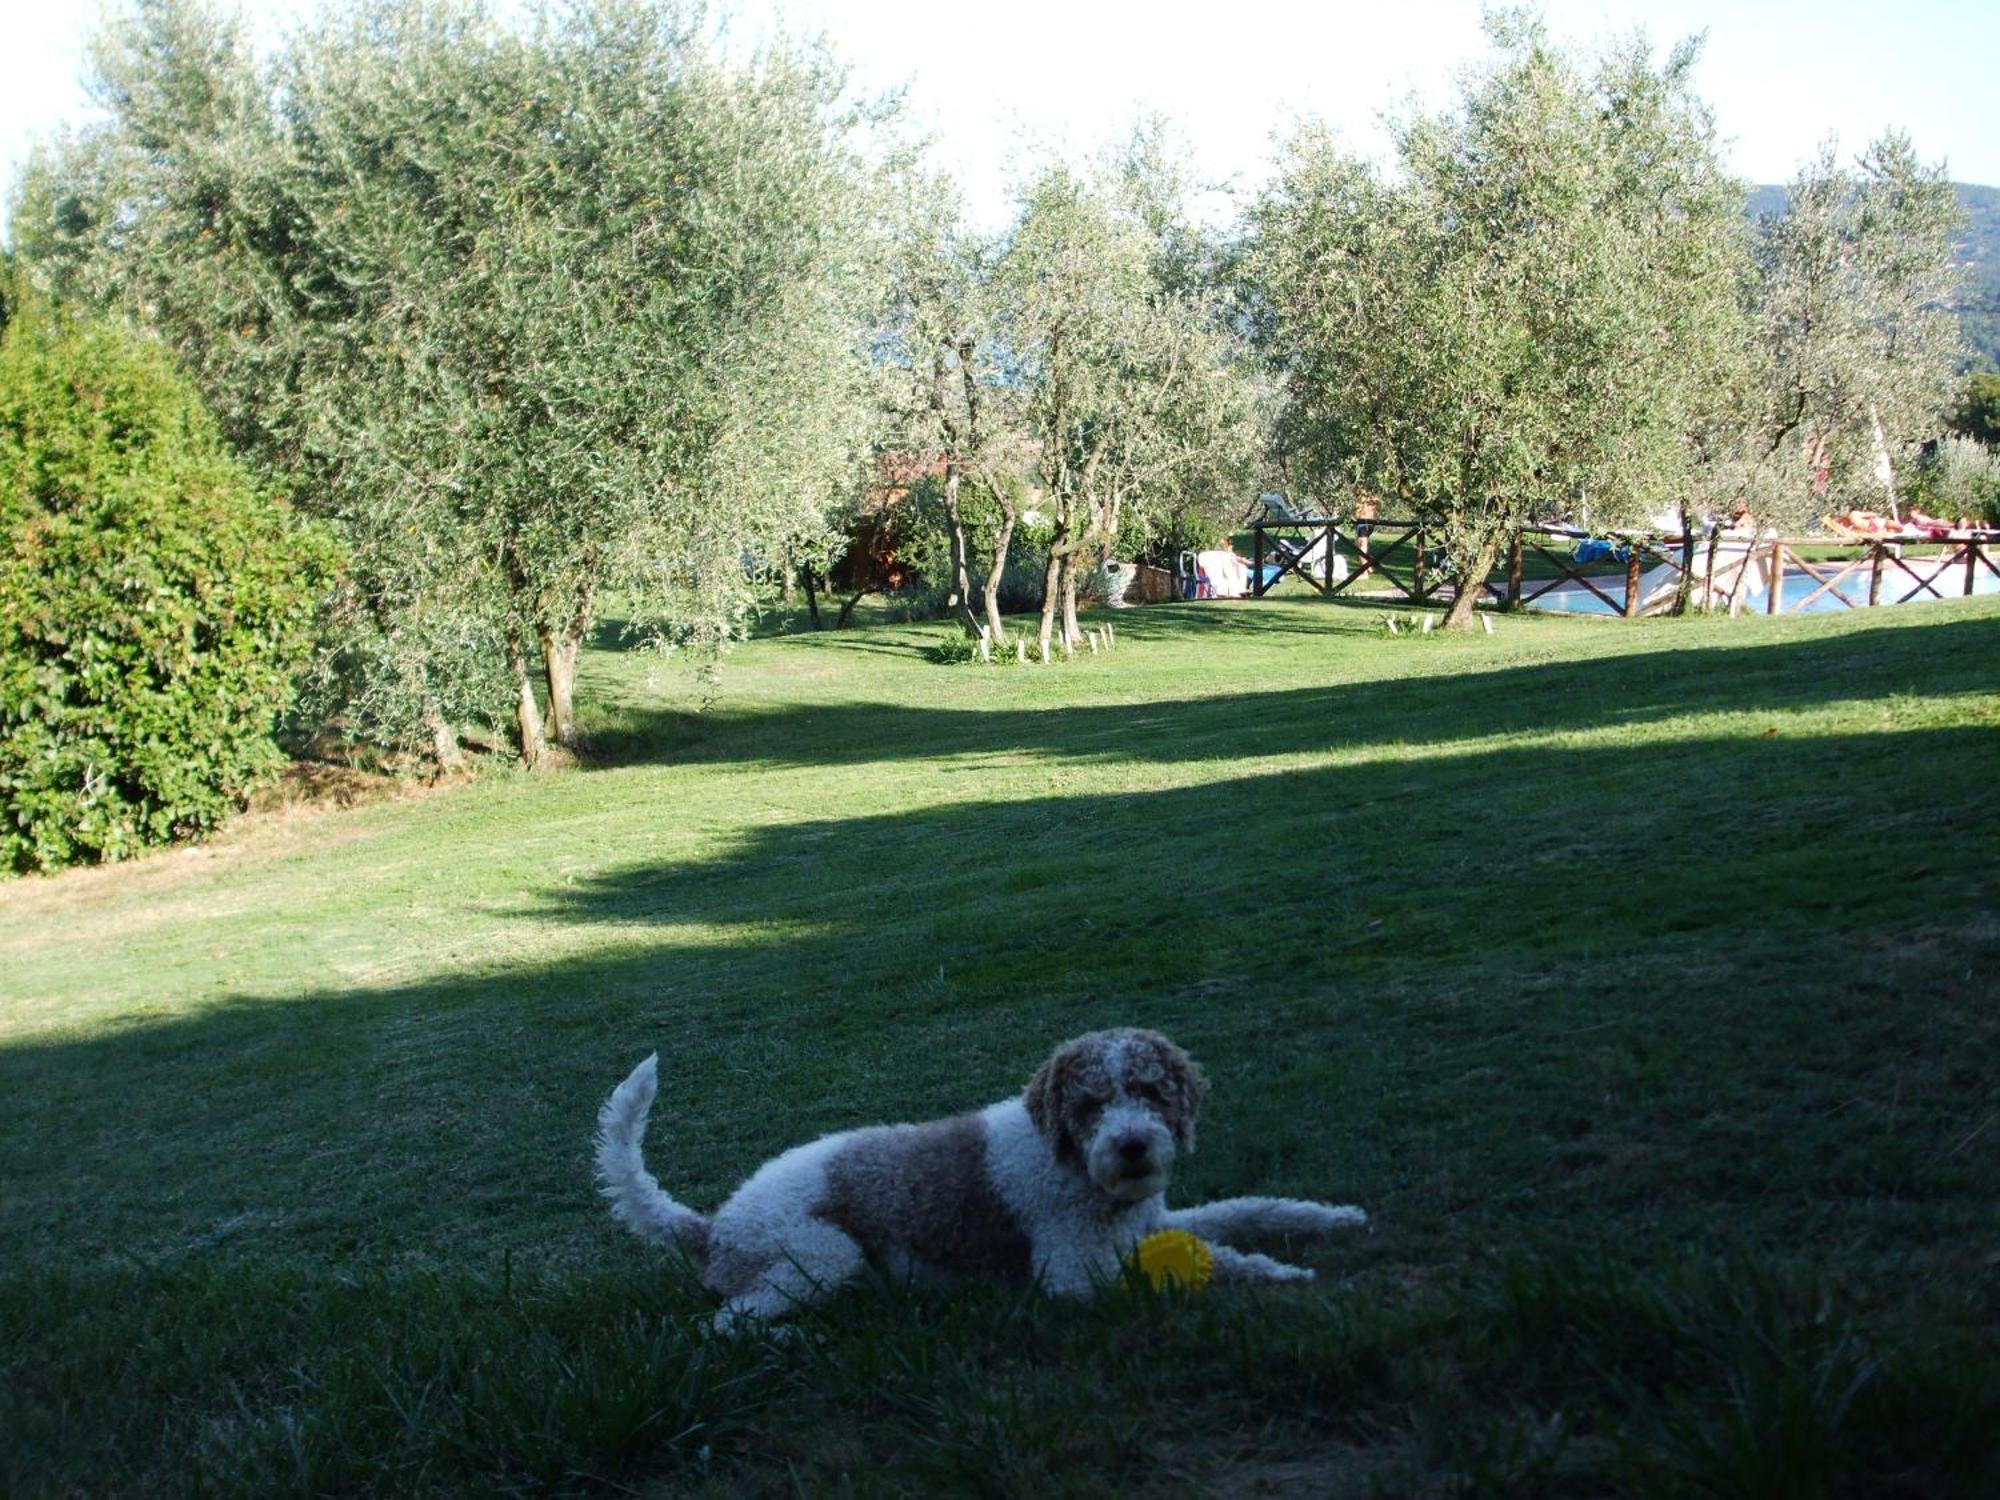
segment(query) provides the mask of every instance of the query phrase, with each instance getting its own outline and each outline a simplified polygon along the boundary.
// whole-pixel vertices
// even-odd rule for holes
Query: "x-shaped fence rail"
[[[1967,530],[1939,539],[1896,537],[1816,540],[1731,538],[1714,533],[1693,537],[1616,534],[1600,537],[1609,551],[1583,561],[1576,556],[1576,544],[1594,537],[1579,528],[1527,525],[1516,534],[1508,550],[1504,585],[1485,577],[1480,590],[1508,608],[1530,605],[1554,591],[1574,584],[1597,598],[1613,613],[1633,618],[1665,585],[1642,586],[1649,564],[1664,569],[1676,593],[1685,577],[1691,597],[1738,612],[1748,594],[1747,580],[1762,573],[1767,614],[1801,612],[1828,595],[1850,609],[1882,604],[1885,580],[1900,572],[1894,586],[1910,585],[1887,603],[1903,604],[1923,595],[1948,597],[1938,584],[1962,567],[1961,594],[1972,595],[1982,569],[2000,579],[2000,530]],[[1298,577],[1327,598],[1348,594],[1371,574],[1393,594],[1414,603],[1428,603],[1451,591],[1450,579],[1422,521],[1403,519],[1349,520],[1318,517],[1289,520],[1265,519],[1253,523],[1252,597],[1264,597],[1287,576]],[[1840,588],[1865,567],[1870,578],[1865,606]],[[1784,599],[1786,577],[1795,573],[1811,579],[1815,587],[1791,602]],[[1524,582],[1524,559],[1532,553],[1554,576]],[[1800,548],[1859,547],[1852,557],[1812,558]],[[1585,571],[1608,559],[1625,564],[1621,590],[1614,575]],[[1935,545],[1946,550],[1919,558],[1923,571],[1912,564],[1905,549]],[[1387,566],[1401,554],[1410,561],[1407,579]],[[1337,562],[1343,555],[1354,561],[1343,578]]]

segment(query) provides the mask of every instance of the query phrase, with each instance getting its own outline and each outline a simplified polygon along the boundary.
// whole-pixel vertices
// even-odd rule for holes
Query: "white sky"
[[[1003,220],[1011,165],[1042,147],[1090,153],[1122,134],[1142,109],[1158,109],[1178,122],[1205,176],[1253,186],[1263,175],[1272,136],[1303,115],[1326,118],[1356,150],[1381,154],[1380,115],[1411,94],[1435,103],[1447,98],[1455,71],[1482,54],[1478,0],[1402,0],[1356,5],[1247,0],[1194,4],[1179,0],[739,0],[738,34],[758,35],[781,14],[793,30],[827,31],[867,88],[906,86],[914,119],[937,138],[937,161],[961,180],[975,216],[991,228]],[[1909,131],[1923,159],[1945,159],[1954,179],[2000,185],[2000,2],[1985,0],[1637,0],[1548,0],[1542,8],[1558,38],[1579,44],[1639,27],[1660,47],[1697,30],[1709,34],[1697,85],[1715,107],[1735,171],[1752,182],[1783,182],[1829,133],[1851,153],[1890,124]],[[32,139],[87,109],[79,80],[85,38],[105,9],[102,0],[11,0],[0,23],[0,197],[7,195]],[[271,26],[309,10],[317,0],[268,0],[254,9]]]

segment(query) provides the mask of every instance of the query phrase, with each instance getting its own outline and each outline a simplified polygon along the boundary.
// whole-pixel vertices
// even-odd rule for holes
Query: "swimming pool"
[[[1937,597],[1919,584],[1921,578],[1947,599],[1964,595],[1967,566],[1973,569],[1973,594],[1984,595],[2000,592],[2000,576],[1982,562],[1950,561],[1936,555],[1903,558],[1908,574],[1892,562],[1885,564],[1879,602],[1883,605],[1932,601]],[[1795,566],[1787,569],[1781,587],[1779,612],[1820,613],[1867,606],[1871,569],[1858,567],[1810,603],[1805,603],[1823,584]],[[1585,586],[1567,583],[1532,600],[1530,609],[1617,617],[1623,610]],[[1767,589],[1759,570],[1745,581],[1740,608],[1743,613],[1767,613]],[[1664,575],[1663,582],[1677,582],[1669,569],[1650,570],[1640,589],[1641,612],[1660,612],[1661,589],[1651,581],[1654,571]],[[1621,575],[1608,574],[1593,581],[1614,601],[1622,598],[1624,581]],[[1836,562],[1818,565],[1830,571],[1843,565]]]

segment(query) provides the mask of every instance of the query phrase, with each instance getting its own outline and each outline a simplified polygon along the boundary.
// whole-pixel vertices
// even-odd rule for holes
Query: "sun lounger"
[[[1250,595],[1254,570],[1251,564],[1228,549],[1208,549],[1197,552],[1182,552],[1177,572],[1181,583],[1181,598],[1190,599],[1242,598]],[[1267,586],[1282,574],[1281,564],[1264,564],[1262,576]]]

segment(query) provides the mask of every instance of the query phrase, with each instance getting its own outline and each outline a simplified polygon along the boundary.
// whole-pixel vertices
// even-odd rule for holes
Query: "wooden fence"
[[[1575,528],[1539,524],[1522,528],[1509,548],[1503,575],[1481,579],[1481,591],[1506,608],[1530,606],[1557,590],[1575,586],[1596,597],[1611,613],[1633,618],[1678,595],[1685,575],[1692,607],[1741,612],[1752,595],[1762,592],[1765,613],[1798,613],[1829,597],[1849,608],[1906,603],[1926,595],[1943,599],[1954,582],[1962,595],[1971,595],[1985,572],[2000,580],[2000,529],[1957,531],[1941,539],[1898,537],[1855,539],[1752,539],[1711,534],[1692,538],[1616,534],[1597,537]],[[1299,577],[1328,598],[1353,593],[1371,573],[1383,587],[1374,593],[1426,604],[1455,594],[1444,561],[1420,520],[1310,518],[1291,521],[1264,519],[1253,523],[1253,597],[1264,598],[1285,576]],[[1531,554],[1545,563],[1555,576],[1524,580],[1524,563]],[[1865,569],[1868,583],[1864,605],[1841,587]],[[1607,552],[1587,560],[1577,559],[1576,546],[1583,541],[1604,542]],[[1784,598],[1787,580],[1802,577],[1813,584],[1788,603]],[[1601,560],[1623,562],[1623,575],[1586,572]],[[1807,555],[1831,548],[1855,551],[1852,556],[1830,558]],[[1408,559],[1407,577],[1387,565],[1401,558]],[[1345,576],[1338,576],[1340,558],[1352,559]]]

